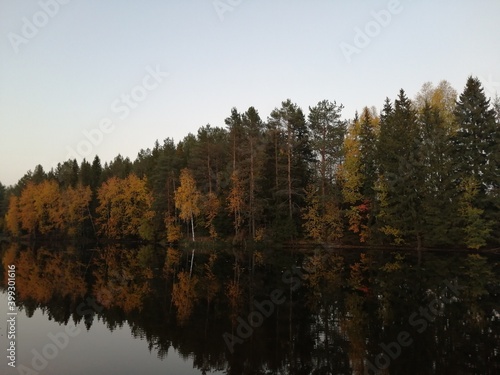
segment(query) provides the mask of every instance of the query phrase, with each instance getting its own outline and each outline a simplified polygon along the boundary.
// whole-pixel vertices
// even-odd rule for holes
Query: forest
[[[419,248],[496,248],[500,242],[500,101],[498,96],[492,101],[487,97],[479,79],[470,76],[460,95],[445,80],[436,85],[427,82],[413,100],[402,89],[394,100],[386,99],[381,111],[366,107],[351,120],[343,120],[343,105],[325,99],[309,109],[307,118],[300,106],[287,99],[264,120],[253,106],[242,112],[233,107],[223,127],[204,126],[175,144],[171,137],[139,153],[134,161],[119,155],[104,165],[97,155],[92,161],[66,160],[48,172],[40,165],[29,171],[13,186],[0,185],[0,230],[4,236],[16,239],[90,239],[173,243],[192,241],[225,241],[236,245],[248,242],[281,243],[294,242],[337,245],[392,246]]]

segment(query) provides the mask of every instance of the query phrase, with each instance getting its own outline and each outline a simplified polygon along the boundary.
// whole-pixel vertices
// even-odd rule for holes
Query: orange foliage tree
[[[195,241],[194,228],[194,218],[200,214],[200,200],[201,196],[196,186],[196,182],[190,170],[186,168],[181,171],[180,178],[180,185],[175,192],[175,207],[180,210],[179,217],[186,222],[191,222],[192,240]]]
[[[96,211],[99,216],[97,221],[100,234],[104,235],[111,238],[122,238],[126,236],[139,236],[144,239],[152,239],[153,235],[152,232],[151,220],[154,214],[152,210],[152,204],[153,198],[147,187],[147,183],[146,178],[142,179],[131,173],[127,178],[123,179],[113,177],[104,182],[98,190],[98,194],[99,205]]]
[[[88,205],[91,199],[91,192],[89,187],[78,186],[74,188],[69,188],[62,192],[57,182],[53,180],[46,180],[38,184],[28,183],[22,191],[19,197],[11,196],[8,210],[6,216],[6,226],[10,233],[14,235],[19,235],[22,229],[32,236],[38,233],[43,235],[58,231],[72,235],[76,234],[78,227],[88,215]]]
[[[5,217],[5,224],[7,229],[12,235],[16,236],[20,234],[20,219],[19,202],[19,198],[14,195],[10,197],[9,202],[8,210]]]

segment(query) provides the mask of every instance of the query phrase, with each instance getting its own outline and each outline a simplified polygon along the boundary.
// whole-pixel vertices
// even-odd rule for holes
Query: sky
[[[460,94],[469,75],[480,77],[487,95],[493,97],[500,88],[500,34],[499,30],[500,0],[441,0],[372,0],[141,0],[51,0],[27,1],[0,0],[0,183],[13,185],[29,170],[40,164],[48,171],[58,163],[71,158],[92,160],[96,154],[105,162],[119,154],[134,160],[139,150],[153,147],[155,140],[173,138],[176,143],[206,124],[222,127],[234,106],[242,113],[253,105],[265,121],[273,109],[289,98],[307,113],[310,107],[325,99],[344,105],[343,118],[350,119],[365,106],[381,108],[386,97],[394,99],[402,87],[411,99],[426,82],[448,81]]]

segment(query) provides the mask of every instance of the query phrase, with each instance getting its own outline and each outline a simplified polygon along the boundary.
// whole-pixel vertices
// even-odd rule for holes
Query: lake
[[[280,249],[206,248],[181,250],[147,245],[130,248],[106,245],[99,248],[5,245],[1,249],[2,260],[0,304],[0,324],[3,353],[0,363],[0,374],[45,374],[50,375],[95,374],[187,374],[479,374],[500,374],[500,255],[460,252],[424,252],[420,258],[412,251],[351,250],[307,251]],[[8,285],[16,288],[16,307],[9,311]],[[10,335],[15,335],[14,358],[8,359]],[[15,360],[16,369],[8,366]]]

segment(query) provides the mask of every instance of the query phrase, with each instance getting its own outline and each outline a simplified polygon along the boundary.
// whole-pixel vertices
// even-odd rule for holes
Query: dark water
[[[35,249],[6,244],[2,249],[0,308],[1,347],[0,374],[131,374],[370,374],[375,373],[396,374],[500,374],[500,293],[498,256],[461,253],[424,253],[420,262],[414,253],[382,251],[303,252],[277,249],[247,250],[196,250],[191,272],[191,252],[145,246],[132,249],[113,247],[90,249],[39,247]],[[8,367],[9,332],[7,290],[9,265],[15,265],[16,304],[15,331],[16,368]]]

